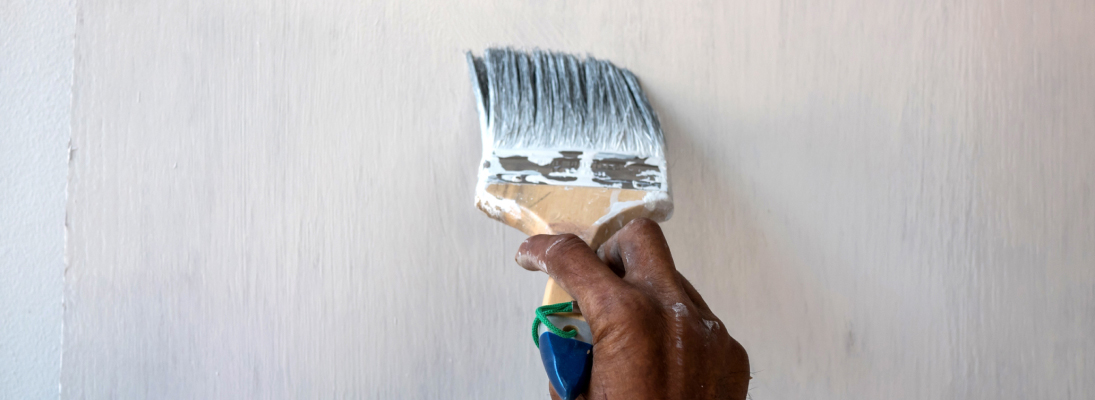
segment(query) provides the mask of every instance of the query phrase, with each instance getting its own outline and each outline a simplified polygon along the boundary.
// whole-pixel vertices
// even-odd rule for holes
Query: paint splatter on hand
[[[539,235],[529,238],[520,246],[516,260],[525,269],[545,272],[576,299],[592,330],[594,362],[587,398],[668,399],[744,399],[748,388],[749,362],[745,349],[728,334],[724,324],[713,313],[696,290],[676,269],[663,233],[657,223],[647,219],[636,219],[616,233],[595,252],[575,235]]]

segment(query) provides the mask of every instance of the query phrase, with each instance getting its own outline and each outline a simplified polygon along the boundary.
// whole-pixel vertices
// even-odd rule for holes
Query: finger
[[[519,264],[526,269],[543,271],[553,278],[561,287],[581,304],[583,313],[594,319],[608,299],[626,287],[622,280],[618,277],[600,260],[589,246],[576,235],[567,235],[539,235],[529,238],[519,247],[516,259]]]
[[[685,277],[678,272],[676,275],[684,290],[691,302],[703,311],[708,313],[712,313],[709,307],[697,290],[694,287]]]
[[[598,250],[598,256],[615,271],[622,271],[624,280],[638,287],[653,286],[661,291],[680,289],[676,281],[677,273],[665,237],[657,223],[644,217],[630,222],[606,241]]]

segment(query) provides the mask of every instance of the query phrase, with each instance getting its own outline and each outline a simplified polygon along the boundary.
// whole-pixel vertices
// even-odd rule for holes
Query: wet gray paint
[[[466,57],[483,133],[494,150],[575,150],[609,152],[664,158],[664,139],[658,119],[634,73],[605,60],[586,55],[538,49],[518,49],[510,47],[493,47],[484,50],[480,58],[470,51]]]
[[[578,179],[576,177],[562,176],[558,176],[557,173],[564,172],[577,169],[581,162],[580,158],[581,152],[560,152],[561,157],[555,158],[546,164],[542,165],[529,161],[527,156],[520,156],[498,157],[499,164],[503,170],[516,172],[511,174],[497,174],[496,178],[502,181],[515,182],[511,179],[517,179],[516,182],[528,182],[527,177],[530,175],[538,175],[561,181],[573,181]],[[512,176],[513,178],[507,179],[507,176]]]
[[[622,155],[604,154],[597,153],[591,163],[590,169],[593,175],[593,182],[604,186],[626,189],[636,189],[655,190],[663,188],[662,182],[666,173],[660,167],[646,163],[648,158]],[[582,151],[559,151],[560,155],[548,162],[541,164],[529,160],[529,157],[520,155],[497,157],[500,167],[507,172],[496,173],[491,181],[502,183],[515,183],[546,184],[536,178],[546,178],[560,182],[573,182],[579,178],[570,175],[580,167]],[[489,160],[484,162],[484,168],[489,168],[491,164]]]

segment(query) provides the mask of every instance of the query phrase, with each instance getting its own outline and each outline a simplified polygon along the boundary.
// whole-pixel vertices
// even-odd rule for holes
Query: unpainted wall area
[[[522,236],[477,212],[471,202],[480,146],[463,51],[499,43],[593,54],[631,69],[640,77],[667,130],[676,215],[664,226],[679,267],[751,354],[753,398],[971,398],[1087,398],[1095,389],[1095,161],[1095,42],[1089,40],[1095,9],[1086,2],[752,2],[394,2],[346,1],[227,2],[198,0],[143,3],[100,1],[83,3],[79,14],[70,191],[62,384],[64,398],[526,398],[543,396],[547,385],[526,331],[545,278],[519,269],[511,259]]]
[[[67,148],[70,132],[74,20],[72,6],[68,1],[46,0],[42,1],[0,0],[0,399],[57,399],[60,373],[65,220],[65,187],[67,171]]]

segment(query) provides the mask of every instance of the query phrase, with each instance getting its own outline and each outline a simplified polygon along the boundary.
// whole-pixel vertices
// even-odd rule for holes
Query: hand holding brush
[[[539,235],[531,237],[520,246],[516,258],[522,268],[546,273],[568,292],[575,296],[592,331],[593,362],[586,399],[745,399],[750,377],[748,356],[744,348],[728,334],[726,327],[713,313],[693,286],[675,268],[668,246],[658,225],[649,219],[635,219],[610,238],[595,252],[575,235]],[[553,388],[552,398],[560,398]]]
[[[467,55],[480,122],[483,151],[476,191],[476,206],[491,217],[532,236],[518,254],[518,262],[527,268],[542,270],[550,276],[532,326],[532,338],[539,351],[555,397],[573,400],[588,389],[595,393],[627,394],[617,398],[698,398],[689,394],[735,395],[741,373],[748,380],[746,353],[728,335],[688,283],[675,270],[655,221],[666,221],[674,210],[669,188],[664,137],[658,119],[634,75],[606,61],[553,52],[488,49],[481,58]],[[701,356],[730,357],[710,364]],[[662,305],[671,299],[672,320]]]

